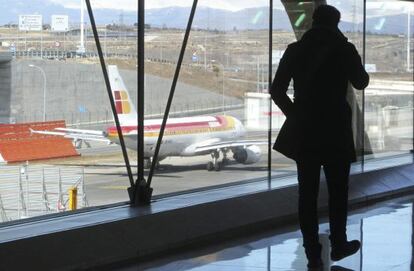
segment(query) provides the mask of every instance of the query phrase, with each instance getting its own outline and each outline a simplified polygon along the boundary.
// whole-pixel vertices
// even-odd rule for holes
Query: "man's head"
[[[315,10],[312,17],[313,19],[313,26],[318,26],[335,27],[335,29],[338,25],[340,20],[340,13],[335,7],[328,5],[319,5]]]

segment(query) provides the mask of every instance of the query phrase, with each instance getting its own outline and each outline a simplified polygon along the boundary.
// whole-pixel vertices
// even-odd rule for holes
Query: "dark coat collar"
[[[346,43],[348,40],[339,29],[335,27],[335,28],[323,26],[314,26],[306,32],[304,34],[302,37],[301,41],[306,43],[310,42],[323,43],[329,42],[338,43]]]

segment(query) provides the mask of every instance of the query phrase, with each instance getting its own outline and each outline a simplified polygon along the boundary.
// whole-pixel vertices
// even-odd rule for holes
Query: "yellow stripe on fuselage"
[[[235,128],[235,122],[233,117],[228,116],[224,116],[227,122],[228,123],[224,126],[212,127],[192,128],[177,130],[171,129],[165,130],[164,135],[165,136],[183,135],[194,134],[206,133],[221,132],[225,131],[232,130]],[[144,132],[144,137],[158,137],[159,135],[159,131],[154,131],[150,132]],[[109,139],[116,139],[118,138],[118,134],[116,133],[110,133],[108,136]]]

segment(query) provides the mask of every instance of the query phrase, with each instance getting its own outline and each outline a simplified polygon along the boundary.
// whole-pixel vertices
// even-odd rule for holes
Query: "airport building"
[[[298,178],[296,162],[271,149],[286,118],[270,97],[269,90],[287,46],[300,39],[312,26],[312,13],[319,5],[328,4],[336,7],[341,13],[339,28],[346,38],[354,44],[370,77],[370,84],[362,91],[348,85],[347,100],[352,112],[352,127],[357,159],[351,166],[349,181],[349,199],[348,238],[361,240],[360,252],[335,263],[330,257],[328,210],[328,187],[322,170],[318,202],[320,239],[325,270],[414,270],[414,41],[414,2],[406,0],[297,1],[293,0],[222,1],[202,0],[76,1],[34,0],[28,5],[16,3],[4,6],[0,18],[0,270],[308,270],[298,222]],[[291,82],[287,94],[293,100],[294,87]]]

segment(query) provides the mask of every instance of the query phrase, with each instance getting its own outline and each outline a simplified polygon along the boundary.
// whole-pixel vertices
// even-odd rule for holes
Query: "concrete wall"
[[[11,103],[11,64],[12,56],[8,53],[2,52],[0,55],[0,123],[7,123],[9,122],[11,110],[10,111]]]
[[[43,77],[39,69],[29,67],[29,63],[40,67],[44,70],[47,79],[46,98],[46,108],[47,120],[65,119],[69,123],[97,119],[99,114],[101,119],[107,117],[111,118],[110,105],[100,65],[50,60],[13,60],[12,65],[11,102],[12,116],[18,122],[41,120],[43,113]],[[203,108],[215,106],[221,106],[223,102],[222,95],[210,91],[186,84],[178,83],[176,93],[172,107],[172,111],[191,110],[195,108]],[[171,85],[172,79],[163,78],[147,75],[146,79],[145,106],[146,114],[152,114],[163,113]],[[136,101],[137,85],[137,75],[135,70],[120,70],[121,74],[133,100]],[[230,97],[226,97],[227,104],[241,104],[243,101]]]

